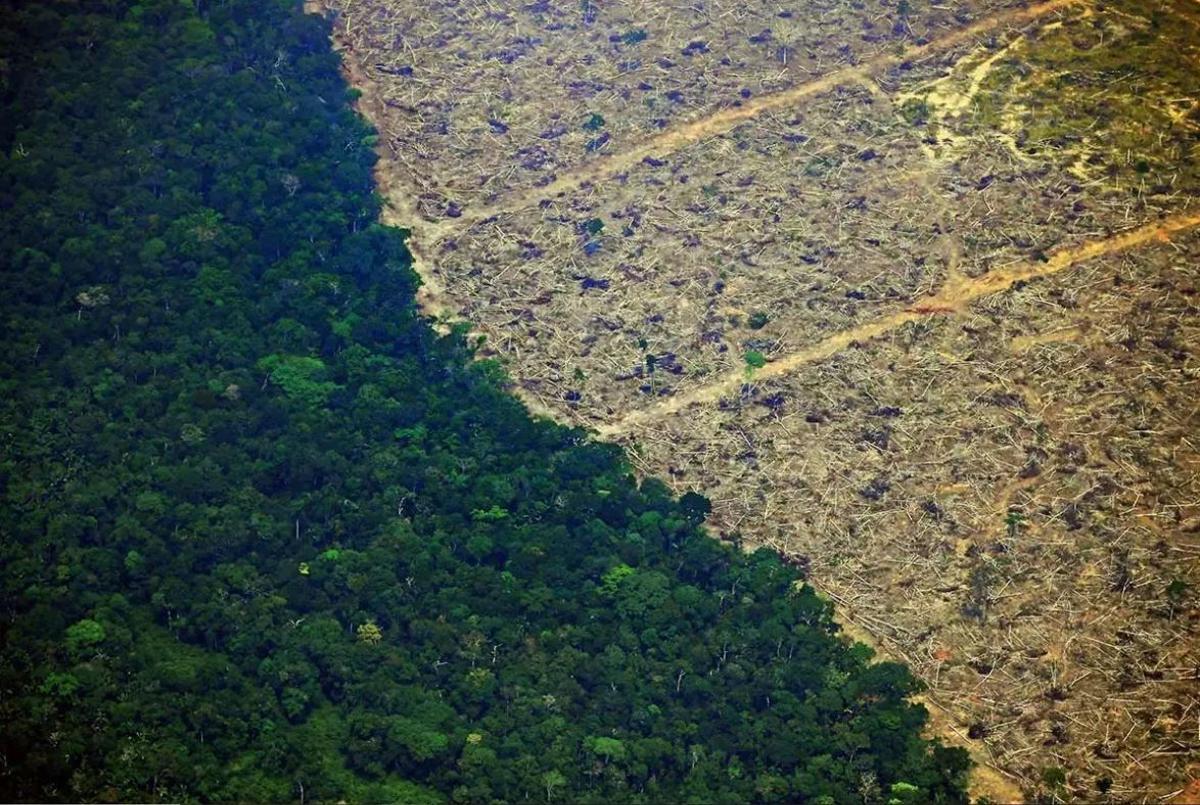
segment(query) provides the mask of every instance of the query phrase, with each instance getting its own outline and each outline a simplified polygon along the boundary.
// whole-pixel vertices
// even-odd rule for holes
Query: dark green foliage
[[[904,701],[916,684],[901,666],[877,664],[838,638],[827,607],[773,554],[738,555],[697,530],[710,505],[695,493],[675,502],[660,482],[635,483],[619,451],[530,416],[499,384],[497,367],[472,361],[461,336],[438,338],[416,312],[404,233],[377,226],[370,130],[351,114],[324,23],[283,2],[86,1],[0,4],[0,287],[6,348],[0,354],[0,725],[0,800],[477,801],[567,798],[582,801],[857,801],[863,781],[925,801],[961,801],[964,755],[920,740],[925,711]]]
[[[1053,789],[1057,789],[1063,787],[1066,782],[1066,775],[1064,770],[1059,767],[1048,767],[1042,770],[1042,780],[1046,787]]]
[[[770,319],[767,313],[760,311],[756,311],[749,316],[748,325],[751,329],[759,330],[766,326]]]
[[[900,114],[906,121],[915,126],[923,126],[927,123],[932,111],[926,101],[922,99],[920,100],[911,100],[905,103],[899,110]]]

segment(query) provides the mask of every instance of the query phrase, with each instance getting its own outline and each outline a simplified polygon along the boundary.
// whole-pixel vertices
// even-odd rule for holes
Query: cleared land
[[[800,561],[858,629],[920,672],[945,729],[993,767],[992,797],[1010,799],[1014,782],[1027,796],[1148,801],[1172,795],[1200,775],[1200,442],[1200,318],[1200,7],[1190,0],[1044,4],[884,2],[765,3],[399,3],[389,0],[329,3],[348,68],[382,137],[379,178],[397,224],[410,226],[430,312],[469,321],[536,409],[628,443],[641,469],[714,496],[714,528],[749,544],[769,544]]]

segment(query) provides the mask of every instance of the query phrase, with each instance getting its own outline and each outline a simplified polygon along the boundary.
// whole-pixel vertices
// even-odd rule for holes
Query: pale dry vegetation
[[[785,376],[747,385],[711,404],[697,403],[664,420],[637,424],[628,436],[643,467],[665,469],[679,486],[712,489],[717,527],[797,556],[853,619],[918,669],[930,685],[933,700],[952,709],[997,765],[1036,786],[1045,767],[1063,766],[1075,796],[1095,795],[1106,778],[1115,797],[1138,799],[1169,781],[1185,780],[1198,726],[1196,607],[1179,585],[1200,585],[1200,509],[1196,492],[1199,366],[1183,345],[1196,342],[1195,270],[1200,238],[1092,260],[1072,271],[984,301],[969,315],[907,322],[881,339],[859,344]]]
[[[1188,3],[1136,0],[1118,7],[1066,2],[1005,9],[1002,4],[830,3],[820,7],[729,3],[396,3],[389,0],[335,1],[337,35],[382,139],[381,185],[412,220],[415,250],[441,313],[469,321],[536,409],[627,443],[640,470],[712,495],[715,531],[752,545],[769,544],[804,564],[850,620],[921,674],[950,731],[1024,790],[1054,799],[1147,800],[1170,795],[1196,776],[1200,737],[1200,479],[1197,332],[1200,207],[1200,14]]]
[[[379,121],[396,159],[407,165],[422,214],[432,220],[454,216],[470,205],[487,204],[517,189],[546,185],[561,171],[698,116],[747,103],[759,94],[778,92],[840,66],[857,64],[905,43],[920,43],[1014,3],[978,1],[952,4],[848,2],[837,0],[792,5],[743,0],[679,3],[646,0],[503,3],[474,0],[414,4],[356,0],[327,3],[338,13],[339,35],[351,46],[366,78],[376,83],[386,116]]]
[[[816,334],[831,333],[919,298],[940,282],[943,267],[928,255],[934,234],[925,215],[930,200],[923,187],[901,178],[918,167],[923,157],[896,122],[864,88],[848,88],[817,99],[802,115],[771,115],[622,174],[603,185],[586,187],[559,199],[484,221],[432,251],[431,269],[449,294],[466,302],[460,313],[490,337],[488,348],[521,362],[514,370],[529,392],[550,401],[571,401],[580,416],[606,422],[659,397],[685,392],[741,366],[747,349],[769,356],[788,353]]]

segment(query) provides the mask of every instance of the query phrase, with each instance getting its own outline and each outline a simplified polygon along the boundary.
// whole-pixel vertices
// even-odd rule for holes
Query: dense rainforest
[[[372,176],[376,135],[355,115],[323,22],[283,0],[0,1],[0,273],[3,332],[0,375],[0,800],[752,802],[961,802],[967,757],[920,736],[927,714],[905,699],[917,686],[903,666],[870,662],[869,650],[840,638],[828,607],[773,553],[740,553],[702,533],[708,502],[694,493],[675,500],[658,481],[636,482],[618,449],[530,415],[508,393],[499,367],[474,360],[461,332],[441,337],[418,314],[403,232],[380,226]]]

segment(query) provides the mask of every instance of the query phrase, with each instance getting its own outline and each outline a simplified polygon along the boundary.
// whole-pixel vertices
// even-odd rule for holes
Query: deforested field
[[[535,410],[627,444],[640,470],[713,496],[713,531],[793,556],[859,633],[915,668],[946,736],[969,746],[982,765],[979,794],[1102,801],[1152,801],[1175,796],[1200,774],[1200,7],[1193,0],[1041,3],[824,0],[820,2],[582,0],[578,2],[332,0],[325,5],[363,111],[380,130],[379,182],[390,203],[390,221],[408,227],[430,314],[468,322]]]

